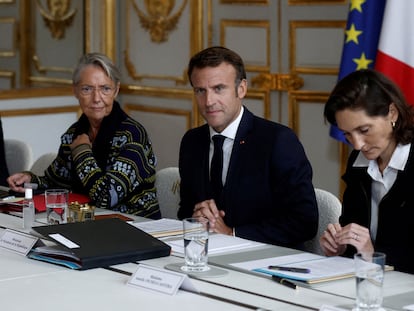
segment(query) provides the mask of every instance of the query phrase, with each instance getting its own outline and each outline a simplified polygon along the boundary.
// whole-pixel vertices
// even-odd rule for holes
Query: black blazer
[[[4,140],[3,131],[1,119],[0,120],[0,185],[4,186],[8,186],[8,184],[6,180],[8,178],[9,174],[9,173],[6,161]]]
[[[293,131],[282,125],[255,116],[245,108],[235,139],[223,192],[222,205],[217,207],[226,211],[225,222],[229,227],[234,227],[237,236],[261,242],[291,247],[301,248],[303,242],[314,237],[317,231],[318,223],[318,212],[312,180],[312,169],[301,144]],[[188,131],[183,137],[180,148],[179,165],[181,180],[181,200],[177,218],[191,217],[195,204],[211,198],[211,191],[209,181],[209,149],[210,141],[208,124]]]
[[[395,183],[381,201],[379,205],[378,224],[376,240],[373,245],[376,251],[384,252],[387,256],[386,263],[394,266],[396,270],[412,273],[414,273],[414,267],[413,263],[414,253],[414,235],[412,229],[414,229],[414,193],[413,189],[414,169],[414,141],[411,146],[409,157],[404,171],[399,171]],[[350,223],[356,223],[369,229],[371,218],[371,188],[372,178],[368,175],[366,167],[352,167],[359,152],[354,150],[351,154],[348,162],[347,169],[343,177],[347,186],[344,194],[343,201],[342,214],[340,218],[340,224],[344,226]],[[345,255],[351,256],[356,252],[355,248],[348,245],[348,247]]]

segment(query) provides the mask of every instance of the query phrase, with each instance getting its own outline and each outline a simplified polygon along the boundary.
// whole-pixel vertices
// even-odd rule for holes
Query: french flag
[[[414,21],[413,17],[414,11],[414,0],[389,0],[386,2],[377,54],[375,62],[375,69],[383,73],[397,84],[398,84],[405,96],[408,103],[414,106]]]
[[[364,0],[362,1],[350,1],[349,11],[338,79],[340,80],[353,71],[368,68],[373,68],[383,73],[400,87],[408,103],[414,106],[414,0]],[[330,136],[346,144],[345,136],[335,126],[331,126]]]

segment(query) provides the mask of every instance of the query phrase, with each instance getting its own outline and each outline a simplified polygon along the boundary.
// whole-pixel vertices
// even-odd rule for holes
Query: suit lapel
[[[226,184],[231,185],[233,180],[237,177],[237,172],[240,167],[240,162],[245,154],[244,150],[249,147],[250,137],[250,133],[253,127],[253,119],[254,117],[252,113],[244,107],[244,112],[237,131],[233,146],[232,152],[227,173]]]

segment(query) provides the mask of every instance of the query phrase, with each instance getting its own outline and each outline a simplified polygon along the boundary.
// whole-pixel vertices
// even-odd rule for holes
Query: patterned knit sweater
[[[80,145],[71,151],[70,145],[77,136],[83,133],[88,133],[89,122],[84,113],[61,137],[61,143],[57,157],[45,172],[45,176],[37,176],[32,173],[32,182],[38,183],[40,188],[50,188],[57,187],[70,189],[74,192],[88,195],[97,208],[105,208],[135,215],[157,219],[161,217],[158,205],[155,186],[155,174],[156,158],[153,152],[151,143],[144,127],[125,113],[115,101],[111,114],[104,118],[97,136],[91,148],[88,144]]]

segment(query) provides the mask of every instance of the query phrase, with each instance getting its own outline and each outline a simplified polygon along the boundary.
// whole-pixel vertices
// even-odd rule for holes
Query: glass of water
[[[356,308],[353,310],[364,311],[375,311],[382,310],[381,306],[383,299],[383,287],[384,271],[386,256],[384,253],[376,252],[371,253],[358,253],[354,255],[356,279]]]
[[[45,191],[45,197],[47,220],[47,224],[59,224],[67,222],[68,204],[68,197],[69,193],[67,189],[49,189]]]
[[[181,267],[182,270],[188,272],[202,272],[207,271],[210,269],[207,264],[208,260],[208,248],[209,226],[209,220],[203,217],[199,217],[197,218],[189,218],[183,219],[183,233],[184,245],[185,265]]]

